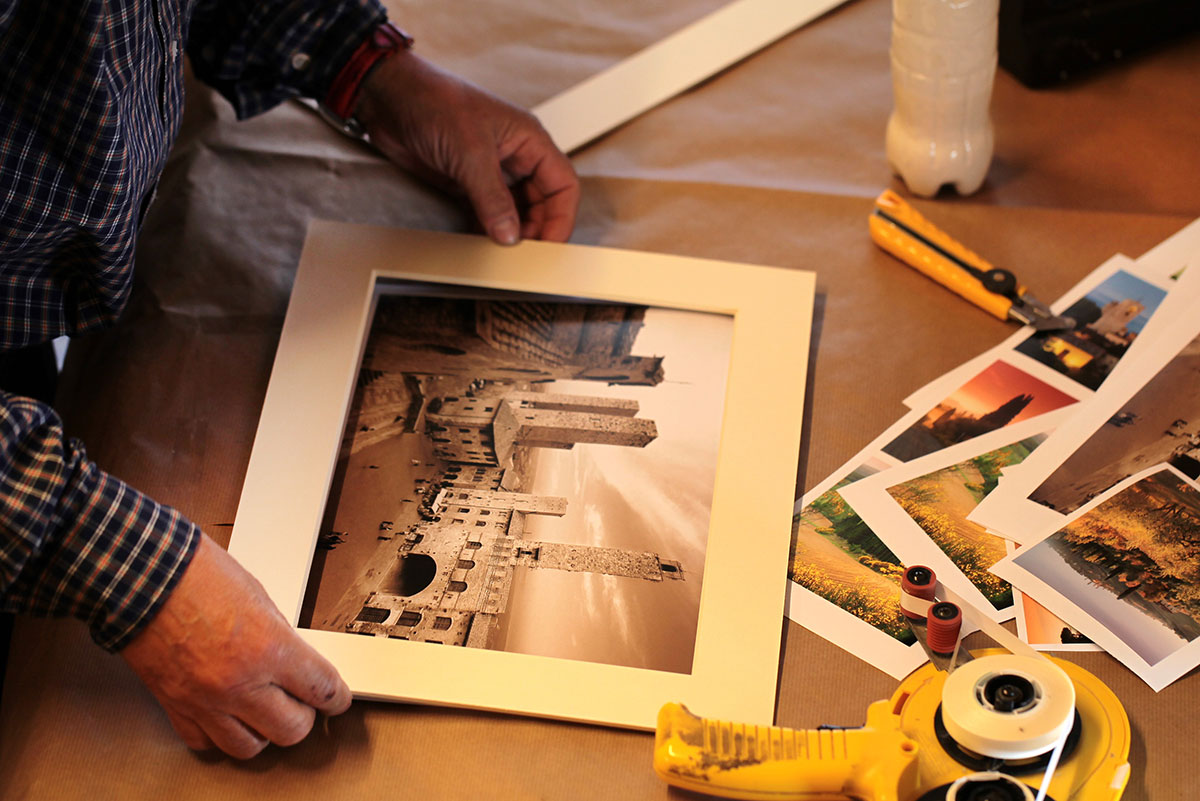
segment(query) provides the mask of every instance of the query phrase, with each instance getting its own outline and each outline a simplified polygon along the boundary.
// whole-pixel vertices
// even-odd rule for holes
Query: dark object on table
[[[1165,42],[1200,31],[1200,4],[1194,0],[1001,0],[999,16],[998,51],[1000,65],[1028,87],[1037,88],[1056,84]]]

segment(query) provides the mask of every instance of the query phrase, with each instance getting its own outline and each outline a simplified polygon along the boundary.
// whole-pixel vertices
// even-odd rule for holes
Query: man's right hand
[[[297,743],[309,733],[318,711],[334,716],[348,709],[352,694],[331,664],[296,634],[256,580],[217,544],[204,535],[193,560],[164,605],[150,623],[120,653],[164,708],[176,732],[191,749],[204,750],[214,746],[239,759],[251,758],[271,743],[287,746]]]
[[[356,114],[366,128],[375,147],[400,166],[439,185],[447,182],[467,195],[482,226],[495,242],[512,245],[522,237],[565,243],[573,230],[580,197],[580,184],[572,165],[534,116],[442,70],[405,49],[386,58],[364,80]]]

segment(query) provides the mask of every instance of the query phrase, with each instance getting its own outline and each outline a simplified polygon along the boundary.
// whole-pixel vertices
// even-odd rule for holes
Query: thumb
[[[520,236],[520,218],[512,195],[506,183],[497,156],[493,156],[474,159],[474,163],[466,165],[460,186],[466,194],[479,221],[491,239],[502,245],[512,245],[518,243]]]
[[[341,714],[349,707],[352,699],[350,690],[333,666],[309,645],[297,637],[288,647],[286,656],[278,667],[280,687],[299,701],[329,715]]]

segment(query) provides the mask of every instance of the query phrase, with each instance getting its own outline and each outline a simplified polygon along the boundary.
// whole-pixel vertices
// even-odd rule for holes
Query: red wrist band
[[[327,109],[343,121],[352,116],[359,91],[363,82],[374,66],[387,55],[412,46],[413,38],[389,22],[384,22],[378,26],[355,50],[334,79],[323,102]]]

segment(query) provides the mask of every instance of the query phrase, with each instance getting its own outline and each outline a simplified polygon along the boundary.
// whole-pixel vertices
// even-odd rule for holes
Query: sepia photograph
[[[1037,544],[1018,551],[1012,562],[1032,575],[1133,651],[1141,661],[1152,667],[1200,637],[1200,562],[1196,559],[1200,541],[1200,491],[1185,478],[1168,467],[1155,468],[1110,495]]]
[[[733,330],[730,316],[639,305],[606,303],[463,289],[441,297],[422,284],[381,281],[298,624],[306,628],[437,645],[487,649],[681,673],[691,672]]]
[[[1124,271],[1117,271],[1061,313],[1075,322],[1074,327],[1066,330],[1036,332],[1014,349],[1053,369],[1091,390],[1097,390],[1139,335],[1166,295],[1166,291]]]
[[[1062,513],[1070,513],[1130,476],[1156,464],[1168,463],[1190,478],[1200,478],[1200,336],[1196,336],[1183,348],[1029,495],[1030,500]]]
[[[999,429],[1075,403],[1076,399],[1002,360],[997,360],[932,408],[883,448],[884,453],[906,462]]]
[[[299,634],[338,669],[357,698],[456,706],[652,730],[664,698],[674,698],[732,719],[766,717],[773,707],[786,583],[771,580],[788,553],[815,281],[809,272],[607,248],[527,241],[502,249],[477,236],[316,220],[310,225],[283,327],[230,542],[230,553],[251,571]]]

